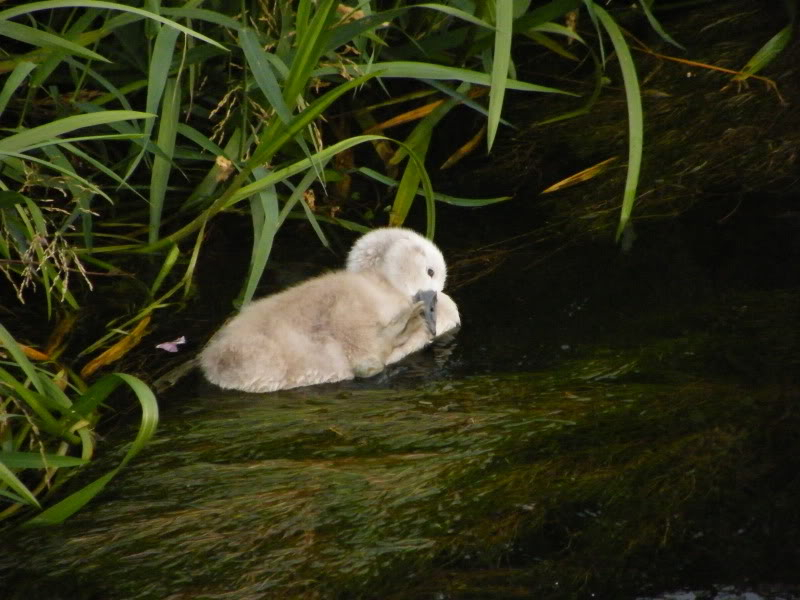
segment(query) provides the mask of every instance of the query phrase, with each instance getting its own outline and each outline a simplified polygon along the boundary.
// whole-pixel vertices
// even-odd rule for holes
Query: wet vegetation
[[[7,39],[0,86],[0,268],[11,285],[0,290],[0,514],[6,551],[0,559],[0,588],[15,598],[618,598],[722,581],[756,589],[760,583],[798,584],[797,513],[798,288],[797,145],[800,138],[796,2],[593,3],[561,0],[510,4],[362,5],[351,11],[334,2],[127,4],[66,1],[4,4],[0,32]],[[330,251],[347,247],[353,232],[388,223],[409,224],[436,237],[450,262],[450,289],[464,314],[464,328],[453,343],[412,358],[376,379],[260,396],[218,393],[192,375],[167,392],[174,379],[158,379],[190,354],[158,355],[153,346],[186,334],[191,354],[236,305],[339,262]]]
[[[794,457],[779,449],[796,447],[797,397],[782,381],[796,366],[797,339],[759,315],[796,311],[795,299],[761,294],[737,298],[709,331],[701,323],[681,336],[653,338],[632,349],[589,347],[545,372],[504,372],[475,376],[455,374],[420,386],[417,373],[392,372],[384,382],[314,387],[255,398],[247,394],[201,392],[191,401],[167,410],[160,435],[99,503],[46,536],[34,531],[18,540],[33,553],[25,567],[0,562],[18,573],[12,581],[20,599],[71,589],[69,597],[181,598],[434,597],[618,597],[664,586],[708,581],[709,576],[740,582],[740,574],[791,580],[798,559],[790,543],[796,533]],[[732,349],[755,330],[772,349],[772,364],[780,373],[759,374],[758,386],[741,382],[738,366],[719,354],[719,344]],[[780,548],[781,560],[769,564],[770,548]],[[645,329],[663,331],[663,323]]]

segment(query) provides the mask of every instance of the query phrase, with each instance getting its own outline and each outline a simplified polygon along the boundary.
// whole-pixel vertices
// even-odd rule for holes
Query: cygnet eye
[[[430,268],[427,270],[427,274],[432,278],[434,275],[434,270]]]

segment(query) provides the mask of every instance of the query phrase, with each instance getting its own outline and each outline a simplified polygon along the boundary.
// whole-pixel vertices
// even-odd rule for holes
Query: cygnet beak
[[[426,327],[432,336],[436,336],[436,307],[438,299],[436,290],[419,290],[412,299],[416,302],[423,301],[423,310],[422,315],[425,321]]]

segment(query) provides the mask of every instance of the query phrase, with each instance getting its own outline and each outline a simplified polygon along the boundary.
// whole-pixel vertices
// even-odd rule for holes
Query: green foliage
[[[36,366],[30,361],[5,327],[0,324],[0,342],[10,355],[13,361],[0,363],[0,386],[3,390],[3,397],[0,401],[0,495],[10,501],[10,505],[0,511],[0,521],[9,517],[25,506],[41,509],[40,498],[49,498],[71,475],[76,467],[86,464],[94,455],[93,427],[99,419],[99,406],[120,384],[125,383],[133,390],[142,407],[142,422],[136,439],[119,465],[108,473],[45,510],[30,520],[30,524],[48,524],[62,522],[98,493],[126,463],[132,459],[153,436],[158,420],[158,407],[154,396],[146,384],[137,378],[126,374],[107,374],[88,387],[71,373],[74,384],[67,384],[63,368],[56,373]]]
[[[334,104],[364,87],[372,79],[412,79],[450,95],[450,101],[424,119],[400,145],[390,165],[406,164],[390,214],[390,224],[402,225],[420,188],[426,198],[427,234],[434,236],[435,200],[424,165],[429,141],[440,119],[461,102],[487,114],[490,147],[499,126],[505,88],[558,94],[556,89],[512,79],[511,42],[515,22],[529,15],[483,4],[473,14],[449,5],[432,3],[373,13],[367,5],[345,16],[334,1],[289,3],[275,2],[259,28],[252,27],[266,7],[242,4],[243,12],[234,16],[191,3],[179,8],[153,1],[145,10],[111,2],[34,2],[0,12],[0,34],[27,43],[0,66],[10,74],[0,94],[6,121],[19,123],[0,144],[4,173],[0,188],[23,191],[32,202],[2,212],[4,273],[18,284],[20,299],[26,285],[42,282],[51,311],[54,288],[77,307],[66,286],[70,266],[39,256],[37,262],[23,260],[39,239],[49,242],[57,234],[76,265],[80,256],[161,251],[196,235],[213,216],[248,199],[253,212],[254,252],[242,300],[249,301],[268,261],[274,236],[288,215],[299,208],[325,242],[319,219],[351,227],[351,223],[313,211],[301,199],[314,187],[329,185],[326,165],[335,155],[361,143],[376,143],[376,137],[357,136],[325,144],[321,121]],[[52,203],[43,224],[20,212],[48,199]],[[488,110],[466,97],[468,91],[491,84]],[[407,48],[390,49],[387,40],[413,34],[417,40]],[[145,206],[149,216],[145,238],[136,218]],[[437,63],[429,62],[431,44],[438,44]],[[448,80],[463,81],[457,90],[445,84]],[[192,278],[181,279],[186,294]],[[54,191],[64,196],[59,201],[49,197]],[[78,130],[88,135],[63,137]],[[97,231],[114,225],[113,233]],[[29,25],[13,20],[25,16]],[[195,254],[203,239],[196,238]],[[376,60],[385,53],[391,60]]]
[[[594,15],[610,37],[620,64],[626,94],[628,113],[629,135],[629,159],[627,175],[620,218],[616,236],[618,241],[628,225],[636,196],[642,157],[644,128],[641,95],[634,63],[630,51],[618,26],[606,11],[600,6],[587,1],[587,6],[591,6]]]
[[[428,236],[434,236],[437,201],[467,207],[503,202],[507,197],[468,199],[436,194],[426,169],[430,143],[443,119],[461,104],[485,116],[487,149],[491,148],[504,121],[502,112],[508,90],[553,94],[570,92],[519,79],[514,57],[518,43],[538,44],[571,65],[581,57],[560,39],[588,46],[583,36],[560,21],[583,6],[600,32],[610,37],[623,77],[629,113],[630,157],[619,232],[630,219],[636,193],[643,146],[643,121],[634,65],[623,34],[610,13],[591,0],[553,0],[549,2],[399,3],[382,12],[367,1],[350,10],[334,0],[308,0],[229,3],[191,0],[182,4],[153,0],[139,8],[123,3],[92,0],[27,2],[0,12],[0,34],[6,42],[0,72],[6,74],[0,93],[1,134],[0,151],[0,270],[14,285],[20,302],[39,289],[50,316],[62,305],[76,311],[91,301],[92,281],[84,262],[109,277],[155,259],[162,261],[152,280],[143,282],[148,296],[106,325],[107,333],[72,355],[95,357],[84,369],[83,379],[121,356],[140,339],[147,324],[177,298],[188,298],[208,223],[222,212],[249,211],[252,223],[252,254],[239,300],[249,302],[268,263],[278,231],[289,217],[307,220],[323,244],[328,244],[323,223],[361,231],[373,223],[358,201],[329,194],[339,180],[353,177],[379,182],[395,194],[384,208],[391,225],[403,225],[418,196],[423,197]],[[7,384],[38,417],[37,430],[72,445],[82,443],[81,428],[70,431],[27,386],[57,378],[53,372],[38,368],[30,374],[13,351],[10,356],[26,378],[9,375]],[[410,81],[417,91],[406,98],[435,94],[441,101],[428,112],[402,121],[416,123],[394,142],[375,121],[374,112],[398,106],[376,100],[384,90],[391,96]],[[747,67],[754,73],[780,49],[787,37],[781,34]],[[579,108],[550,119],[565,119],[586,111],[600,92],[603,61],[598,60],[596,93]],[[16,500],[30,502],[13,472],[2,471],[7,488]],[[360,148],[359,163],[347,171],[331,167],[332,160]],[[66,406],[82,395],[82,381],[58,400]],[[655,30],[670,40],[653,16],[653,2],[641,3]],[[330,124],[333,119],[348,120],[345,134],[339,134]],[[390,156],[369,151],[388,142]],[[134,385],[144,406],[146,393]]]

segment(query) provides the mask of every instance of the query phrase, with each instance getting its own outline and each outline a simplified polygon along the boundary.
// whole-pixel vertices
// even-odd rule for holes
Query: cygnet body
[[[207,379],[222,388],[256,392],[264,392],[374,375],[391,363],[429,343],[434,332],[441,333],[458,325],[458,311],[451,299],[441,292],[446,278],[445,262],[438,247],[410,230],[388,228],[376,230],[360,238],[351,251],[346,270],[326,274],[250,304],[218,331],[200,355],[200,364]],[[422,292],[434,296],[436,309],[419,299]],[[428,310],[428,322],[423,314]]]

